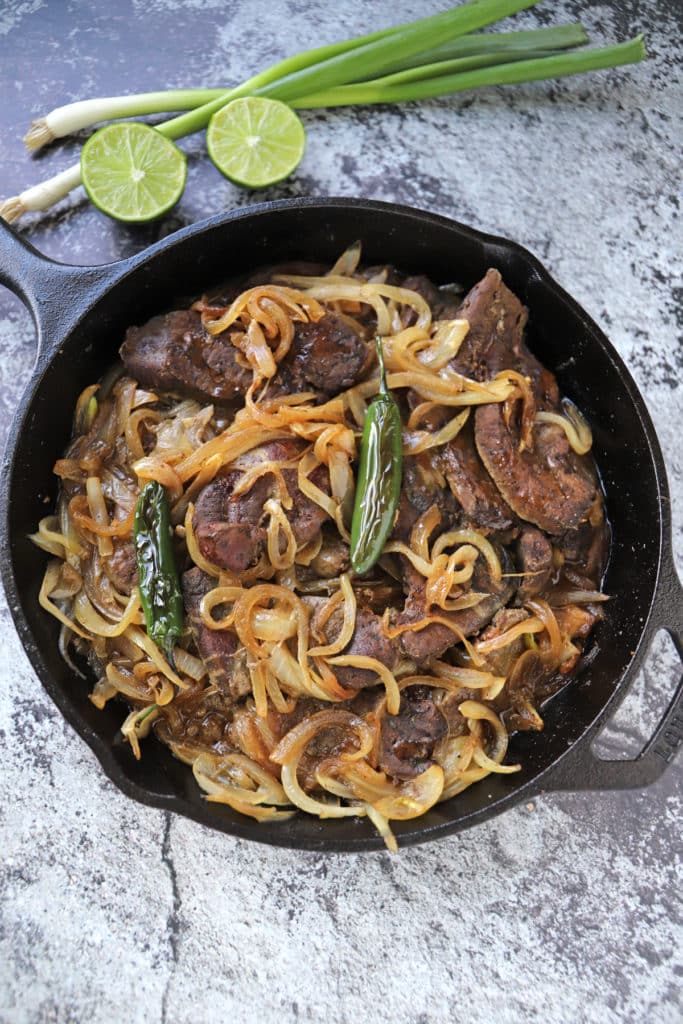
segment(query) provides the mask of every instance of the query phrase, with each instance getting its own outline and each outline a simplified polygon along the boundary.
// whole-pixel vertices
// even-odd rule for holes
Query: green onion
[[[381,89],[383,93],[391,87],[454,74],[480,68],[495,66],[529,59],[529,51],[524,50],[518,51],[509,50],[496,53],[483,53],[421,65],[387,75],[373,80],[340,87],[339,91],[353,88]],[[290,100],[290,105],[303,110],[309,101],[309,96]],[[534,60],[557,55],[558,51],[550,50],[534,51]],[[336,94],[337,90],[330,90],[330,95]],[[324,96],[328,94],[323,92],[315,95]],[[320,106],[329,106],[327,102]]]
[[[532,6],[538,0],[471,0],[457,8],[401,27],[382,37],[345,50],[313,64],[304,62],[305,54],[283,61],[213,101],[162,124],[158,128],[167,138],[177,139],[205,128],[213,114],[232,99],[249,94],[262,95],[289,102],[305,94],[311,86],[327,90],[388,69],[399,60],[411,57],[429,48],[435,38],[445,39],[461,35]]]
[[[24,140],[29,151],[34,152],[55,140],[109,120],[194,109],[214,100],[230,91],[225,87],[209,89],[168,90],[110,97],[94,98],[69,104],[56,108],[40,119],[33,120]],[[391,66],[388,74],[431,65],[436,62],[476,56],[491,56],[491,63],[498,62],[497,54],[517,54],[534,52],[537,57],[545,52],[581,46],[589,39],[581,24],[563,26],[514,32],[475,34],[450,40]],[[355,39],[343,44],[307,52],[309,56],[318,57],[322,50],[329,51],[342,45],[348,47],[350,42],[358,46],[396,30],[391,30]]]
[[[568,25],[530,30],[472,34],[442,43],[431,49],[401,62],[389,70],[396,71],[405,70],[425,64],[486,53],[494,54],[500,52],[511,51],[563,50],[583,45],[588,42],[588,35],[582,24],[576,23]]]
[[[537,0],[471,0],[455,8],[408,24],[310,50],[278,62],[233,89],[175,90],[90,100],[59,108],[34,124],[25,141],[34,150],[54,138],[86,127],[96,121],[179,109],[188,111],[156,127],[166,138],[177,139],[205,128],[213,114],[233,99],[248,95],[261,95],[281,100],[299,109],[365,104],[405,102],[431,98],[485,86],[504,85],[564,76],[636,62],[646,57],[642,37],[618,45],[569,53],[561,52],[583,44],[588,37],[581,25],[502,33],[467,34],[533,5]],[[0,204],[0,216],[11,222],[27,211],[43,210],[57,202],[81,183],[80,163]]]
[[[388,36],[398,29],[390,28],[364,36],[312,49],[278,62],[241,85],[233,88],[170,90],[86,100],[56,108],[43,118],[34,121],[23,141],[29,150],[36,151],[57,138],[63,137],[102,121],[182,110],[191,110],[223,97],[223,105],[231,99],[248,93],[275,80],[360,46]]]
[[[550,78],[556,78],[638,62],[647,56],[641,35],[623,44],[600,48],[488,67],[462,73],[441,75],[416,82],[387,85],[383,79],[344,86],[297,98],[292,104],[299,109],[317,108],[361,104],[405,102],[437,97],[480,87],[516,84]]]
[[[312,49],[278,62],[239,86],[232,88],[172,90],[86,100],[56,108],[43,118],[34,121],[24,140],[29,150],[35,151],[57,138],[68,135],[101,121],[180,110],[191,110],[223,99],[218,108],[231,100],[251,93],[310,67],[318,65],[356,49],[373,45],[379,41],[408,31],[412,33],[419,27],[438,38],[444,13],[396,27],[392,27],[362,36]],[[200,128],[185,131],[182,127],[178,135],[167,134],[169,138],[181,137]],[[210,113],[199,127],[204,127],[210,118]],[[449,11],[444,14],[450,18],[453,13]],[[347,77],[343,81],[353,81]]]
[[[244,95],[259,94],[285,100],[293,91],[301,94],[311,88],[331,88],[370,74],[377,74],[438,44],[532,6],[538,0],[470,0],[457,8],[404,25],[307,51],[278,62],[234,89],[221,93],[213,100],[159,125],[157,129],[169,139],[177,139],[205,128],[212,115],[229,101]],[[0,203],[0,216],[11,223],[26,212],[43,210],[53,205],[81,183],[80,163],[56,176]],[[34,126],[34,140],[40,140],[40,130]]]
[[[116,119],[191,109],[206,103],[225,93],[225,89],[193,89],[189,90],[170,90],[85,100],[58,107],[42,118],[32,121],[31,127],[23,139],[29,151],[34,152],[56,139],[72,134],[99,122]]]

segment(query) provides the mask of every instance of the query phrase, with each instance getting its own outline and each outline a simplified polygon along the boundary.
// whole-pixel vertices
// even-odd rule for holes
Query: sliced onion
[[[469,418],[470,411],[468,407],[462,412],[452,419],[439,430],[435,432],[427,431],[421,431],[403,432],[403,453],[415,455],[441,446],[453,440],[459,433]]]
[[[66,627],[85,640],[92,640],[91,635],[83,630],[78,624],[71,619],[55,604],[50,599],[50,594],[58,582],[61,565],[61,561],[51,559],[46,569],[38,596],[39,603],[43,609],[47,611],[56,618]]]
[[[279,570],[285,569],[294,565],[297,547],[296,539],[291,526],[279,502],[274,499],[268,499],[263,506],[265,513],[269,516],[269,520],[266,532],[267,536],[267,548],[268,558],[274,569]],[[284,549],[282,549],[281,538],[284,538]]]
[[[488,565],[491,576],[494,580],[500,580],[502,575],[500,561],[491,543],[478,531],[470,529],[462,529],[442,534],[435,542],[432,548],[432,559],[436,558],[449,546],[458,544],[474,546],[482,554]]]
[[[342,806],[323,802],[314,799],[305,793],[299,784],[297,776],[298,758],[297,760],[283,765],[281,775],[282,785],[291,803],[300,809],[321,819],[350,817],[355,816],[364,816],[366,812],[364,806]]]
[[[492,727],[494,734],[494,746],[489,757],[481,747],[474,751],[473,758],[482,768],[501,773],[511,773],[521,770],[521,765],[505,766],[501,763],[507,751],[508,735],[502,722],[492,709],[477,701],[469,700],[459,705],[459,712],[467,719],[473,721],[486,721]]]
[[[355,593],[351,584],[349,576],[345,573],[340,578],[340,589],[338,593],[343,601],[344,609],[344,616],[341,629],[335,641],[326,645],[310,648],[307,653],[309,657],[327,657],[340,653],[351,642],[356,624],[356,609],[357,605]],[[339,602],[335,596],[330,603],[333,609]]]
[[[548,423],[556,425],[562,428],[572,449],[579,455],[585,455],[592,448],[592,434],[588,424],[578,409],[572,403],[565,399],[563,403],[564,415],[545,411],[536,412],[535,423]]]
[[[147,633],[134,625],[129,625],[123,635],[142,650],[147,656],[168,679],[181,689],[186,689],[188,684],[172,669],[157,646]]]
[[[122,634],[132,625],[141,625],[144,620],[141,610],[139,593],[138,589],[134,588],[126,606],[123,610],[120,619],[115,622],[109,622],[95,610],[86,593],[82,591],[76,598],[74,602],[74,611],[75,617],[91,634],[108,638],[118,637]]]
[[[387,708],[390,714],[394,715],[398,714],[400,707],[400,692],[394,675],[386,665],[374,658],[361,655],[338,655],[328,659],[330,665],[347,666],[368,670],[375,673],[385,686],[387,697]]]
[[[132,711],[127,717],[121,727],[121,732],[131,745],[136,760],[140,760],[141,754],[139,740],[147,736],[153,723],[160,713],[155,705],[141,709]]]
[[[96,525],[95,531],[98,535],[97,540],[99,551],[102,556],[112,555],[113,549],[111,537],[105,535],[99,531],[109,527],[109,518],[99,477],[91,476],[86,479],[86,493],[90,514]]]

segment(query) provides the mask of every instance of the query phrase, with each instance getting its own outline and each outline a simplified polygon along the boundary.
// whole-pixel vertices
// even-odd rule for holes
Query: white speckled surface
[[[551,794],[450,840],[390,855],[322,856],[252,846],[130,802],[108,782],[94,757],[48,700],[26,659],[3,601],[0,663],[0,1022],[74,1024],[315,1021],[423,1024],[549,1022],[676,1024],[682,1019],[681,759],[647,792]],[[680,188],[683,95],[680,66],[681,6],[676,0],[591,3],[565,0],[516,17],[515,27],[581,19],[600,42],[644,31],[652,57],[646,65],[585,78],[499,90],[395,109],[306,114],[309,148],[297,175],[267,196],[331,193],[409,202],[516,239],[531,249],[602,326],[625,358],[646,398],[665,453],[673,496],[676,551],[683,554],[681,427],[682,312]],[[1,192],[8,195],[73,162],[78,147],[68,142],[37,161],[27,160],[18,141],[29,118],[80,95],[243,79],[250,71],[299,48],[440,9],[439,2],[234,2],[175,0],[75,3],[6,0],[0,4]],[[76,195],[50,217],[32,218],[25,228],[33,243],[50,256],[84,264],[119,258],[189,221],[254,199],[225,182],[203,157],[201,137],[185,145],[191,155],[188,188],[179,208],[163,223],[135,231],[107,222]],[[599,749],[613,756],[637,753],[672,692],[678,664],[669,641],[661,641]],[[0,292],[0,431],[4,431],[32,362],[33,328],[17,299]]]

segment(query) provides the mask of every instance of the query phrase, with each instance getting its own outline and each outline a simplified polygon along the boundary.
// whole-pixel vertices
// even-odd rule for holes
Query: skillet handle
[[[679,672],[677,687],[668,706],[651,737],[639,755],[634,760],[603,760],[592,753],[591,742],[582,744],[575,755],[568,755],[549,778],[543,788],[547,790],[614,790],[638,788],[652,784],[660,778],[683,744],[683,673]],[[674,566],[670,548],[664,556],[658,590],[648,629],[648,646],[660,630],[665,630],[671,637],[683,663],[683,590]]]
[[[22,300],[32,314],[37,330],[39,353],[61,340],[78,319],[88,304],[93,301],[121,275],[122,264],[111,264],[98,267],[79,267],[56,262],[39,253],[29,242],[0,218],[0,284],[8,288]]]

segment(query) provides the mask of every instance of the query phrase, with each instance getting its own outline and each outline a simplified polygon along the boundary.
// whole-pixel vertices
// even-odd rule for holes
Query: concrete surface
[[[526,1021],[675,1024],[683,1018],[681,998],[681,758],[649,791],[548,796],[458,837],[397,855],[319,856],[248,845],[129,801],[108,782],[91,753],[59,716],[30,669],[3,602],[0,657],[0,1021],[71,1024],[307,1021],[430,1024]],[[591,3],[565,0],[516,17],[515,27],[582,19],[598,41],[614,41],[643,30],[652,58],[638,68],[391,109],[306,114],[309,149],[298,173],[267,197],[328,193],[369,196],[415,204],[516,239],[532,249],[599,322],[623,354],[647,400],[668,459],[679,566],[682,547],[681,284],[681,4],[665,0]],[[9,195],[75,161],[78,146],[71,141],[30,162],[19,143],[28,120],[63,101],[118,91],[237,81],[279,57],[312,45],[440,9],[442,3],[377,0],[358,2],[171,0],[75,3],[5,0],[0,5],[0,192]],[[185,198],[169,218],[146,229],[131,229],[108,222],[77,194],[52,214],[27,220],[26,234],[44,253],[73,262],[104,262],[134,251],[183,224],[256,198],[219,178],[197,137],[186,144],[191,167]],[[599,742],[601,752],[620,757],[637,753],[672,692],[677,666],[670,642],[662,640],[616,722]],[[0,431],[5,429],[32,363],[33,328],[18,300],[0,293]]]

